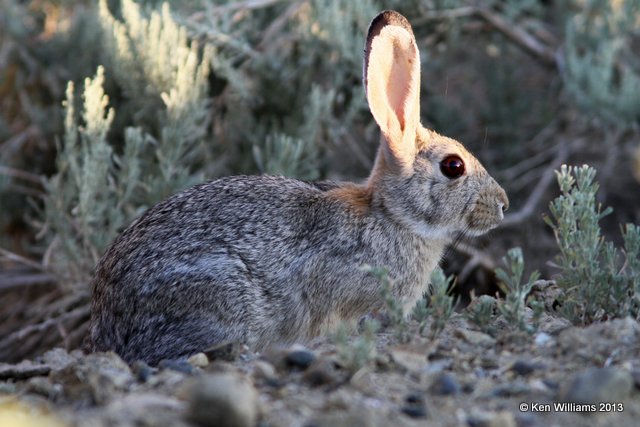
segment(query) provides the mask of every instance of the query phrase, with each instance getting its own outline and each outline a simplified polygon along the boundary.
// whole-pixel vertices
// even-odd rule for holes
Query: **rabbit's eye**
[[[465,167],[464,163],[461,158],[455,155],[448,155],[440,164],[440,168],[442,173],[447,177],[451,179],[457,178],[461,176],[465,173]]]

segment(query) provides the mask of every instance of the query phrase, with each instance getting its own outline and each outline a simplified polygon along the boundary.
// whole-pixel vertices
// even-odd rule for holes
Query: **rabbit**
[[[476,159],[458,142],[423,127],[420,122],[420,57],[413,31],[407,19],[395,11],[383,11],[371,21],[365,45],[363,80],[370,110],[381,131],[380,144],[371,174],[362,183],[306,182],[279,176],[238,176],[221,178],[181,191],[149,209],[118,236],[95,267],[93,280],[89,340],[92,351],[114,351],[127,361],[143,360],[153,365],[164,359],[181,359],[224,341],[240,342],[258,352],[273,344],[304,342],[331,331],[340,321],[352,321],[383,307],[379,281],[360,267],[366,264],[386,267],[393,282],[391,294],[400,301],[407,314],[427,289],[431,272],[438,265],[446,246],[457,234],[480,235],[498,226],[509,203],[505,192]]]

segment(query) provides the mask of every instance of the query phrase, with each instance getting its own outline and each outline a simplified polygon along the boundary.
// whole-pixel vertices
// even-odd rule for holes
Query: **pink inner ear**
[[[394,58],[388,79],[387,88],[387,92],[389,104],[397,116],[401,130],[404,130],[407,116],[408,101],[412,87],[412,77],[411,73],[413,66],[413,58],[407,53],[412,50],[412,46],[400,46],[403,40],[393,39],[392,53]]]

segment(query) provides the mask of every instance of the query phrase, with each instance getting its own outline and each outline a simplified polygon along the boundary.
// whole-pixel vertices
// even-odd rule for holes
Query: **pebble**
[[[577,374],[571,379],[567,386],[560,394],[561,400],[581,404],[597,404],[600,402],[619,402],[628,397],[632,390],[633,386],[633,379],[629,372],[613,367],[606,368],[592,368]]]
[[[146,382],[157,370],[151,367],[145,362],[140,359],[132,364],[131,368],[133,373],[136,377],[139,382]]]
[[[428,414],[427,408],[422,395],[418,393],[411,393],[406,396],[404,405],[401,409],[402,412],[412,418],[426,418]]]
[[[516,360],[510,368],[511,371],[518,375],[522,376],[526,376],[538,369],[542,369],[545,367],[538,363],[534,363],[529,361],[521,360]]]
[[[309,385],[316,387],[328,384],[335,384],[340,380],[340,376],[335,365],[334,361],[329,358],[322,358],[316,360],[305,372],[303,378]]]
[[[548,334],[544,332],[541,332],[537,333],[534,339],[534,341],[535,345],[541,347],[546,345],[549,343],[553,342],[553,338]]]
[[[436,376],[434,380],[429,387],[429,391],[437,395],[455,395],[460,393],[461,388],[455,377],[451,374],[443,372]]]
[[[391,359],[401,368],[406,371],[412,372],[410,371],[418,372],[426,370],[428,366],[426,355],[423,353],[419,353],[397,348],[395,348],[390,351]]]
[[[454,333],[456,336],[462,338],[470,344],[485,347],[491,347],[495,345],[496,339],[487,334],[480,332],[467,329],[456,329]]]
[[[261,380],[268,384],[268,385],[275,386],[279,385],[278,377],[275,369],[273,365],[266,361],[262,360],[256,360],[254,363],[253,375],[256,380]]]
[[[193,355],[187,359],[187,362],[194,367],[199,368],[204,368],[208,366],[209,364],[209,358],[204,353],[200,352]]]
[[[187,374],[191,374],[195,372],[195,368],[187,361],[183,359],[164,359],[159,362],[158,368],[163,369],[169,369],[174,371],[183,373]]]
[[[99,405],[107,403],[117,394],[128,389],[135,379],[128,365],[116,354],[112,352],[91,354],[77,361],[58,371],[52,371],[49,378],[53,383],[62,385],[65,398],[73,402],[76,407],[95,404]]]
[[[305,350],[294,350],[286,354],[285,359],[288,366],[292,368],[296,368],[301,370],[305,370],[315,361],[316,357],[314,353],[308,350],[304,349]]]
[[[258,418],[257,393],[253,385],[246,379],[237,374],[225,372],[202,377],[192,386],[188,400],[187,418],[196,424],[203,427],[254,427]]]

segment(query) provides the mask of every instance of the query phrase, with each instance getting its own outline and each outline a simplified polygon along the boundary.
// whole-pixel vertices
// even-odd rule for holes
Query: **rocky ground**
[[[183,361],[166,361],[154,368],[139,362],[129,366],[113,353],[84,354],[55,349],[37,359],[14,365],[0,365],[0,426],[279,426],[468,426],[472,427],[631,426],[640,426],[640,324],[634,319],[619,319],[584,327],[573,327],[563,319],[544,316],[537,333],[529,335],[504,324],[490,335],[481,332],[461,315],[456,313],[436,340],[420,336],[417,324],[410,324],[411,341],[400,344],[389,326],[376,334],[375,351],[367,353],[365,338],[355,336],[345,343],[326,338],[316,340],[305,347],[275,348],[258,355],[234,344],[223,345]]]

